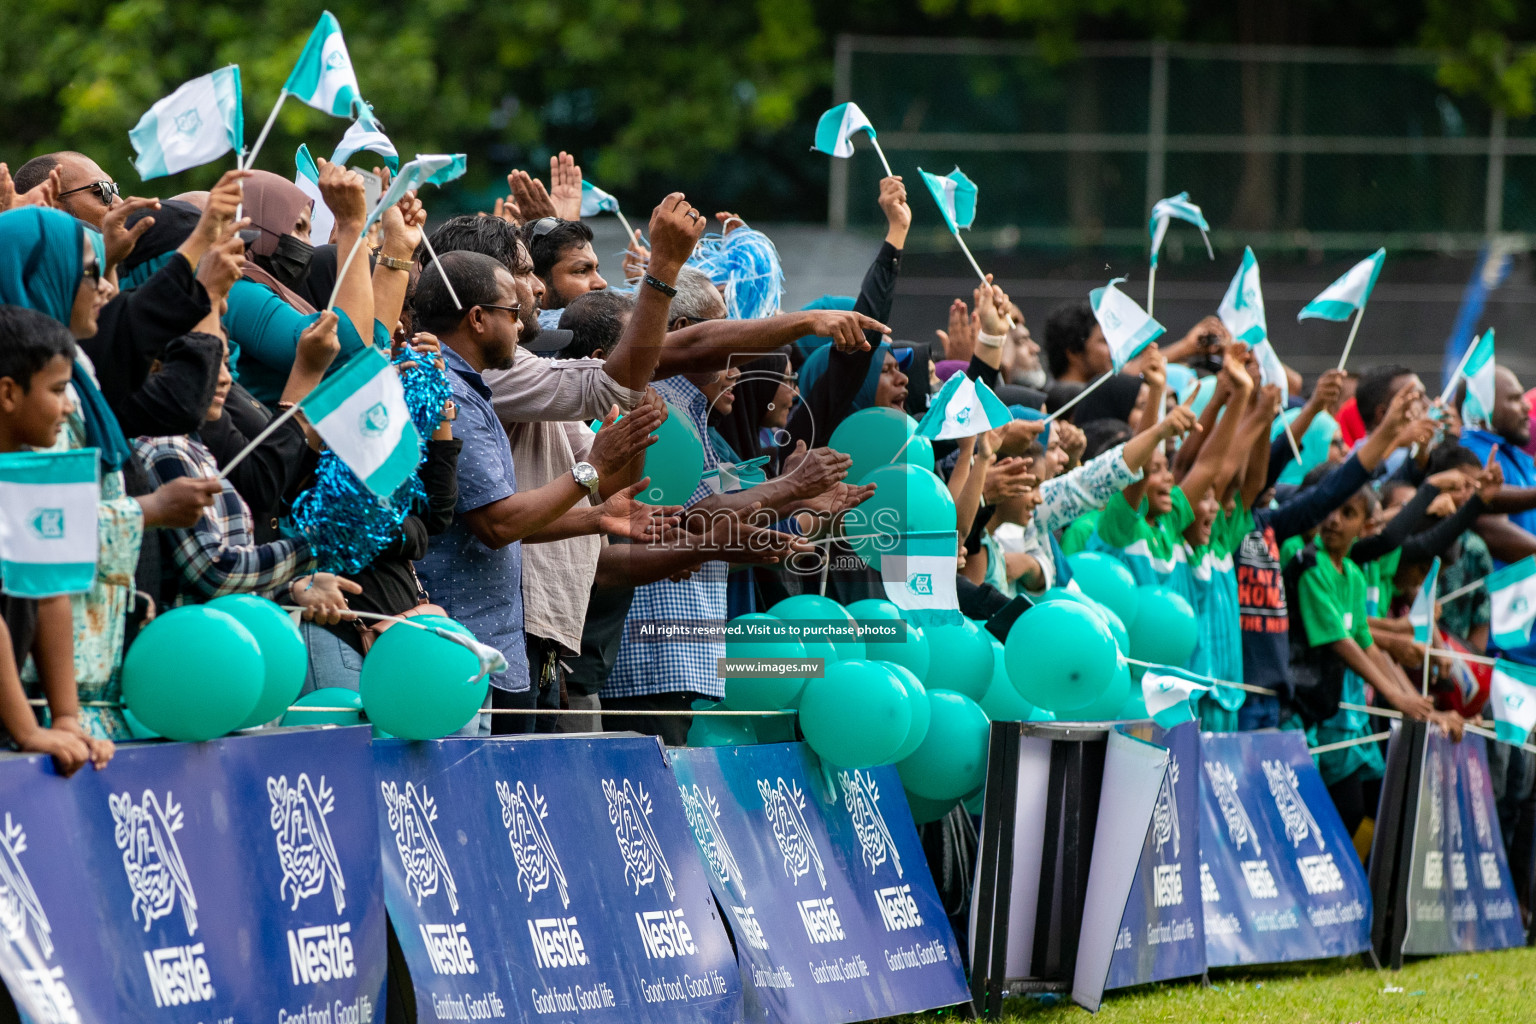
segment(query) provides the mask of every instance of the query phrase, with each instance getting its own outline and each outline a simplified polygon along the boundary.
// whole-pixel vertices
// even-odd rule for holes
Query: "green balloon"
[[[739,746],[752,745],[758,741],[752,723],[753,719],[743,716],[720,716],[694,715],[687,736],[687,747]],[[716,704],[709,710],[726,710],[722,704]]]
[[[1111,683],[1118,664],[1114,639],[1101,617],[1081,602],[1061,600],[1035,606],[1022,614],[1010,631],[1004,647],[1009,678],[1022,697],[1033,705],[1062,715],[1089,704]]]
[[[964,695],[945,690],[931,689],[928,694],[931,719],[927,733],[917,750],[896,764],[904,789],[931,800],[959,799],[984,783],[990,726],[985,714],[976,703]]]
[[[959,799],[939,800],[930,800],[908,791],[905,795],[915,824],[922,825],[938,821],[945,817],[959,803]]]
[[[962,694],[979,703],[990,688],[995,664],[991,646],[993,637],[967,618],[956,625],[931,625],[925,628],[930,648],[930,669],[924,680],[929,689],[943,689]]]
[[[308,666],[307,650],[300,631],[288,614],[272,601],[248,594],[223,596],[207,603],[206,607],[226,613],[246,627],[256,640],[262,654],[265,669],[263,688],[255,707],[239,727],[249,728],[278,719],[302,690]]]
[[[1117,669],[1108,686],[1087,705],[1060,714],[1058,720],[1092,722],[1117,720],[1121,709],[1131,694],[1132,686],[1127,664],[1123,659],[1118,661]]]
[[[418,615],[387,630],[373,644],[365,658],[360,678],[360,692],[369,720],[392,735],[412,740],[437,739],[462,728],[483,708],[490,681],[475,652],[430,630],[412,624],[445,629],[472,638],[472,632],[452,619],[435,615]]]
[[[957,517],[954,501],[945,483],[928,469],[898,463],[877,468],[859,480],[860,484],[875,484],[877,489],[873,496],[843,518],[843,532],[852,538],[848,543],[866,564],[878,570],[881,550],[891,550],[902,534],[921,532],[949,533],[956,530]]]
[[[890,665],[889,667],[905,689],[911,714],[911,724],[906,738],[891,759],[893,762],[900,761],[915,751],[927,734],[931,717],[925,688],[914,673],[902,666]]]
[[[806,677],[769,676],[726,679],[724,703],[734,710],[779,710],[793,701],[805,684]],[[770,639],[733,638],[726,641],[726,658],[777,659],[805,659],[805,646],[797,640],[782,641]],[[755,624],[772,627],[782,625],[782,620],[765,613],[750,613],[731,620],[731,625],[745,627]]]
[[[281,724],[285,726],[309,726],[322,725],[353,726],[367,724],[369,720],[364,716],[362,699],[357,691],[339,687],[327,687],[313,691],[297,700],[283,716]],[[302,710],[310,707],[323,708],[348,708],[354,710],[342,711],[314,711]]]
[[[915,436],[917,422],[902,411],[886,407],[870,407],[853,413],[841,422],[828,440],[828,447],[848,455],[853,459],[846,478],[850,481],[861,481],[873,470],[894,463],[911,465],[931,470],[935,463],[933,447],[929,439]]]
[[[882,664],[861,660],[828,663],[823,677],[810,679],[801,695],[800,726],[808,744],[824,760],[841,768],[863,768],[888,763],[909,734],[912,716],[906,689],[893,672]]]
[[[668,417],[651,436],[658,440],[645,451],[644,475],[650,478],[650,486],[637,496],[640,501],[657,505],[685,505],[698,487],[703,474],[704,458],[703,442],[688,416],[668,402]]]
[[[1003,643],[993,640],[994,665],[992,681],[979,705],[991,721],[1028,721],[1035,708],[1021,696],[1008,677]]]
[[[1166,587],[1145,586],[1140,589],[1138,614],[1130,629],[1130,655],[1141,661],[1173,667],[1185,667],[1195,647],[1198,637],[1198,628],[1193,609],[1185,598]]]
[[[1135,579],[1123,562],[1108,553],[1084,551],[1068,556],[1073,580],[1083,592],[1110,609],[1128,626],[1135,618],[1139,603],[1139,594]]]
[[[172,740],[201,741],[221,737],[242,726],[262,695],[266,671],[259,645],[249,629],[227,613],[201,605],[187,605],[160,614],[144,628],[126,652],[122,669],[122,700],[144,727]]]
[[[781,620],[795,620],[798,625],[808,626],[822,623],[853,626],[854,618],[837,602],[819,594],[800,594],[782,600],[769,609],[769,614]],[[803,639],[807,657],[822,657],[826,659],[848,660],[852,659],[863,660],[867,657],[864,641],[857,639],[830,641],[824,636]]]

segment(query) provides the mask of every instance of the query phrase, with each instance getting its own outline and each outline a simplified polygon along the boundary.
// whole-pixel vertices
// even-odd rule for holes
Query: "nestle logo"
[[[177,1006],[212,1000],[215,994],[208,966],[204,958],[205,946],[200,942],[192,945],[169,947],[147,951],[143,955],[157,1007]]]
[[[288,931],[287,935],[293,984],[313,984],[354,977],[356,970],[349,922],[333,925],[312,926]]]
[[[454,924],[420,924],[419,929],[434,972],[443,975],[463,975],[478,973],[472,948],[467,937],[465,923]]]
[[[635,916],[647,957],[651,959],[662,959],[699,953],[693,940],[681,908],[669,911],[636,912]]]
[[[1180,864],[1176,864],[1155,865],[1154,870],[1154,905],[1158,908],[1183,905],[1182,874]]]
[[[911,929],[922,925],[923,921],[909,885],[904,884],[899,886],[876,889],[874,894],[884,927],[889,932]]]
[[[590,962],[577,926],[579,920],[574,916],[560,918],[537,918],[527,920],[530,938],[534,947],[536,961],[541,968],[560,968],[572,966],[585,966]]]
[[[825,943],[846,939],[832,897],[800,901],[797,906],[808,936],[813,943]]]

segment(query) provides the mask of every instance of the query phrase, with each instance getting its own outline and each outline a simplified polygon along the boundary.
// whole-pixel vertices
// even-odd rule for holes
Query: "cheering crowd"
[[[874,494],[828,440],[851,413],[880,406],[921,417],[941,383],[960,373],[987,384],[1013,411],[1010,425],[932,448],[957,510],[959,608],[984,621],[1019,596],[1070,586],[1069,554],[1098,550],[1122,560],[1137,582],[1169,586],[1195,609],[1200,635],[1187,669],[1221,682],[1199,700],[1203,729],[1305,728],[1314,747],[1364,739],[1382,730],[1363,707],[1391,708],[1457,736],[1478,708],[1480,662],[1426,655],[1406,617],[1433,561],[1441,560],[1435,649],[1489,653],[1490,600],[1479,579],[1536,552],[1536,479],[1529,405],[1516,375],[1501,367],[1489,423],[1461,424],[1461,395],[1432,402],[1417,375],[1395,364],[1322,374],[1307,392],[1289,371],[1289,402],[1214,315],[1114,372],[1109,348],[1087,300],[1048,311],[1022,310],[991,280],[952,304],[935,340],[891,340],[888,319],[912,214],[901,177],[882,179],[876,199],[889,225],[856,297],[827,296],[799,312],[777,312],[779,279],[758,260],[772,242],[731,213],[709,216],[669,194],[611,269],[595,251],[582,215],[582,173],[566,154],[552,160],[550,186],[519,170],[494,209],[433,224],[415,192],[370,224],[363,176],[317,160],[329,237],[312,236],[317,204],[295,183],[269,171],[229,171],[210,192],[130,199],[87,153],[37,156],[0,182],[0,451],[97,449],[100,462],[97,581],[85,595],[0,599],[12,659],[0,659],[0,719],[17,748],[52,754],[64,770],[105,763],[129,732],[117,684],[125,647],[158,610],[243,592],[301,611],[310,667],[305,689],[356,688],[369,645],[402,616],[448,614],[505,657],[473,732],[639,730],[684,743],[693,708],[722,698],[721,641],[639,639],[640,623],[726,621],[796,594],[822,592],[844,603],[884,595],[880,580],[838,536],[847,515]],[[450,391],[421,450],[417,495],[396,537],[358,571],[336,573],[289,517],[315,478],[322,442],[303,416],[281,417],[367,345],[390,351],[402,373],[423,363],[445,373]],[[702,443],[704,479],[679,505],[645,504],[647,452],[668,417],[684,417]],[[1320,754],[1321,771],[1351,832],[1373,813],[1383,767],[1380,743],[1360,742]],[[1490,745],[1504,831],[1529,875],[1536,761],[1516,747]],[[336,246],[367,231],[370,257],[346,263]],[[1501,656],[1536,665],[1536,644]]]

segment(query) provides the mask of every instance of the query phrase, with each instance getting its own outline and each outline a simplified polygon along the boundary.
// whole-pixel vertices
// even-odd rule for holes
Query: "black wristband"
[[[661,292],[669,298],[677,296],[677,289],[669,285],[648,273],[643,278],[644,284],[653,288]]]

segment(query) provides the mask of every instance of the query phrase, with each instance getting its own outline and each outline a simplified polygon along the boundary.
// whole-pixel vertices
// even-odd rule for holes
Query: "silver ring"
[[[694,210],[689,210],[688,216],[692,219],[698,219],[699,215],[698,211]]]

